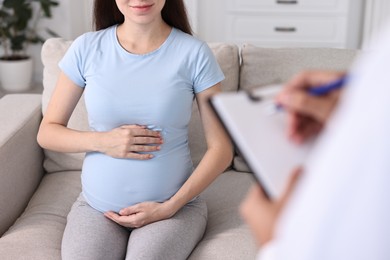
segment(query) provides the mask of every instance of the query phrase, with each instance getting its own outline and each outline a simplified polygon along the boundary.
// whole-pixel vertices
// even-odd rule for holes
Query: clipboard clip
[[[246,93],[251,101],[255,102],[259,102],[264,100],[264,97],[260,95],[256,95],[254,91],[252,90],[247,90]]]
[[[271,94],[264,91],[260,91],[260,94],[259,92],[260,88],[262,90],[267,90],[270,86],[274,87],[276,86],[280,86],[281,82],[280,84],[281,80],[279,79],[275,79],[270,83],[262,85],[257,85],[253,86],[246,90],[246,92],[250,100],[254,102],[259,102],[270,98],[270,96],[272,96],[276,93],[273,93]]]
[[[249,90],[245,91],[250,101],[254,103],[258,103],[260,102],[262,103],[261,106],[265,114],[269,115],[273,115],[277,114],[283,110],[279,107],[279,106],[275,104],[273,99],[272,97],[268,95],[264,95],[257,93],[256,93],[255,89],[251,89],[253,90]]]

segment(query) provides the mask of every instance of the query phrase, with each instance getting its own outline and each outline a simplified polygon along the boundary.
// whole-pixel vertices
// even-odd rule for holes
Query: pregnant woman
[[[62,71],[40,128],[37,141],[44,148],[62,152],[86,152],[82,173],[82,192],[69,213],[62,243],[62,259],[186,259],[203,235],[207,220],[207,208],[205,202],[198,196],[230,163],[232,156],[232,148],[227,136],[206,103],[210,96],[220,91],[220,83],[224,77],[212,53],[206,44],[192,36],[184,5],[182,0],[96,0],[94,14],[96,31],[84,34],[75,40],[59,64]],[[200,111],[208,148],[199,165],[194,169],[191,160],[188,144],[188,127],[193,99],[196,98]],[[78,131],[67,127],[68,121],[83,92],[88,113],[90,131]]]

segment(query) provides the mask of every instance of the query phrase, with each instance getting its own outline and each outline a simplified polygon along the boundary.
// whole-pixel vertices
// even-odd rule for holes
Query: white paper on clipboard
[[[286,133],[286,129],[285,112],[276,109],[273,100],[274,95],[281,90],[281,85],[270,86],[256,89],[250,93],[244,91],[234,92],[226,92],[213,96],[210,100],[211,105],[219,117],[244,159],[259,181],[267,195],[271,198],[278,197],[284,189],[289,175],[294,167],[302,165],[311,149],[313,142],[297,145],[288,140]]]

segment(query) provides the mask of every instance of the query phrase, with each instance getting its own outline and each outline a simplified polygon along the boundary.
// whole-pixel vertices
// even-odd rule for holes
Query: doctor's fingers
[[[329,117],[332,113],[335,106],[338,102],[340,91],[335,91],[325,96],[318,97],[312,96],[303,91],[291,91],[285,93],[280,100],[281,104],[290,111],[299,114],[308,116],[313,118],[321,123],[325,123]]]
[[[251,188],[244,199],[241,203],[240,207],[240,211],[242,215],[246,215],[250,214],[256,210],[253,208],[257,208],[262,211],[268,211],[271,206],[272,208],[272,203],[267,197],[262,189],[259,184],[255,183]]]
[[[309,117],[300,115],[295,113],[289,113],[287,117],[287,134],[289,139],[296,143],[300,144],[315,136],[317,136],[322,129],[323,124]]]
[[[283,209],[287,203],[290,199],[293,193],[296,189],[297,184],[303,172],[303,167],[299,166],[293,169],[282,194],[279,200],[277,200],[277,207],[279,211],[283,210]]]

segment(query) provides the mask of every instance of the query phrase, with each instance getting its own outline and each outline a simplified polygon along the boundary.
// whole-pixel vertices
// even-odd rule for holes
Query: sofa
[[[42,49],[42,60],[44,67],[43,85],[44,89],[42,94],[12,94],[4,96],[0,101],[0,259],[21,259],[36,260],[61,258],[61,240],[66,222],[66,218],[71,206],[81,191],[80,182],[80,173],[84,154],[65,154],[44,150],[37,144],[36,137],[38,128],[59,74],[58,62],[72,42],[57,38],[46,41]],[[353,50],[320,48],[261,48],[247,44],[240,47],[226,43],[209,43],[226,77],[222,84],[223,91],[247,90],[273,83],[285,81],[298,72],[304,69],[347,69],[355,57],[357,52]],[[237,152],[230,167],[223,173],[202,194],[208,205],[208,224],[203,238],[192,252],[189,259],[222,260],[236,259],[243,260],[255,259],[257,248],[249,228],[241,219],[238,211],[239,205],[254,181],[252,173]],[[204,137],[196,104],[194,102],[192,119],[189,128],[189,142],[194,166],[199,162],[206,148]],[[82,130],[88,129],[85,106],[82,98],[75,110],[69,123],[70,127]],[[252,120],[257,120],[249,115],[243,115]]]

